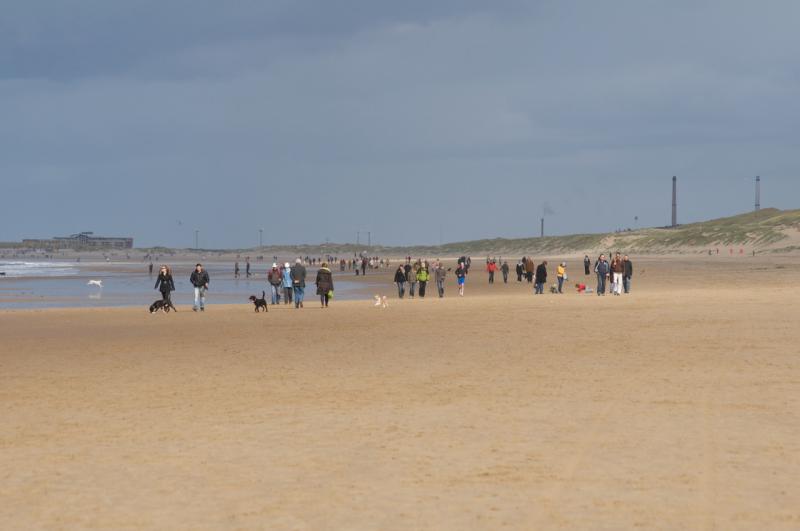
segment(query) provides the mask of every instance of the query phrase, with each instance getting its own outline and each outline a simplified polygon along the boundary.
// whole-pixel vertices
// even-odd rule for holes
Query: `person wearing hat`
[[[278,304],[280,300],[280,293],[283,280],[282,275],[279,270],[277,263],[273,263],[271,270],[267,274],[267,280],[270,285],[271,295],[271,304]]]
[[[321,305],[322,308],[327,308],[334,289],[333,282],[332,273],[328,267],[327,263],[323,262],[317,273],[315,283],[317,287],[317,293],[320,297]]]
[[[287,261],[284,265],[282,272],[284,298],[285,304],[289,304],[292,302],[293,288],[293,282],[292,282],[290,265]]]
[[[291,268],[290,276],[291,275],[294,296],[295,308],[303,308],[304,293],[306,276],[306,269],[300,258],[297,258],[295,262],[295,266]]]

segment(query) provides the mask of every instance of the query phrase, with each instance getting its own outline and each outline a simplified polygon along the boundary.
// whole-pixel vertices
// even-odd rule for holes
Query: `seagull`
[[[101,288],[103,287],[102,280],[89,280],[87,283],[87,285],[100,287]]]

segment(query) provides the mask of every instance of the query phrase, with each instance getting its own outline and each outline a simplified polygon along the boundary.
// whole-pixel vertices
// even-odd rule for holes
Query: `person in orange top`
[[[497,270],[497,266],[495,261],[493,260],[492,260],[487,263],[487,271],[489,274],[489,284],[493,284],[494,282],[494,275]]]

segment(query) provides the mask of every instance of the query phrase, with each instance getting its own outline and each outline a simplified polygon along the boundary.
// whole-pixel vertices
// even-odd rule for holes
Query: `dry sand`
[[[487,287],[483,271],[472,273],[465,298],[457,299],[452,277],[446,299],[394,301],[383,311],[366,302],[336,302],[322,311],[310,295],[304,311],[275,307],[267,314],[255,314],[250,306],[209,306],[208,312],[149,316],[143,309],[0,311],[0,528],[5,529],[523,529],[799,529],[800,521],[800,362],[796,260],[718,259],[638,260],[633,294],[626,297],[531,295],[526,284]],[[584,277],[572,268],[572,281]]]

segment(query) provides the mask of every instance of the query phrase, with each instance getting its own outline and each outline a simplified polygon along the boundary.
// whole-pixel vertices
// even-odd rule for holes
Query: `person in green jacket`
[[[427,262],[422,262],[417,272],[417,281],[419,285],[418,293],[420,298],[424,298],[425,296],[427,282],[430,280],[430,275],[428,266]]]

